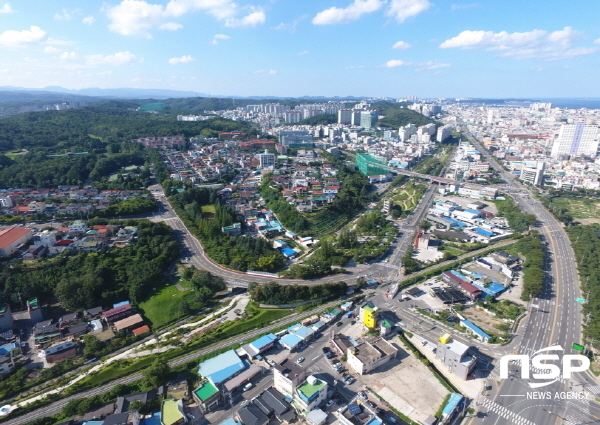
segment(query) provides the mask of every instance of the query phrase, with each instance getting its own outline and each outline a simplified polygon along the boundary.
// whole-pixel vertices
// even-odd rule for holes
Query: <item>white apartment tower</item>
[[[352,124],[353,110],[351,109],[342,109],[338,110],[338,124],[348,124],[348,125]]]
[[[268,150],[265,150],[264,153],[258,154],[259,159],[261,168],[266,168],[273,167],[275,164],[275,155],[271,153],[268,152]]]
[[[552,157],[557,158],[562,155],[587,155],[592,157],[596,157],[599,141],[599,127],[596,125],[587,125],[583,122],[578,122],[573,124],[562,124],[560,129],[558,138],[554,142],[551,153]]]

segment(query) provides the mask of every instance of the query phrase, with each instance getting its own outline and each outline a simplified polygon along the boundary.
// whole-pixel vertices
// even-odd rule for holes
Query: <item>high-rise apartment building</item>
[[[348,124],[348,125],[352,124],[352,122],[353,110],[349,109],[340,109],[338,112],[338,124]]]
[[[273,167],[275,164],[275,155],[266,150],[262,153],[257,155],[259,159],[261,168],[266,168]]]
[[[599,127],[596,125],[586,125],[583,121],[571,124],[562,124],[560,129],[558,138],[554,142],[551,153],[552,157],[556,158],[562,155],[587,155],[592,157],[596,157],[599,143]]]

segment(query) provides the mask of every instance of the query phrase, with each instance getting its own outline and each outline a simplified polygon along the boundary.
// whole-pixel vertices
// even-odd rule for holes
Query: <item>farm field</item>
[[[591,221],[594,222],[600,222],[600,200],[596,200],[585,198],[564,198],[556,197],[552,199],[552,204],[560,208],[565,209],[570,213],[573,218],[578,219],[594,219],[599,221]]]

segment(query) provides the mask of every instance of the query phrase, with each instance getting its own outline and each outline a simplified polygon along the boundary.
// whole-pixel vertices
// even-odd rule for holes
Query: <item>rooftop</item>
[[[246,368],[246,366],[237,355],[234,350],[231,350],[203,362],[199,366],[199,374],[211,380],[214,384],[218,384],[226,380],[233,375]]]
[[[314,394],[321,390],[326,384],[323,380],[315,379],[313,384],[310,383],[308,379],[302,383],[296,390],[307,399],[313,398]]]
[[[19,239],[31,232],[31,230],[20,227],[13,227],[2,231],[0,231],[0,249],[6,248],[12,244]]]
[[[208,400],[211,397],[220,391],[209,381],[204,381],[195,391],[194,389],[194,393],[198,398],[199,400],[204,401]]]
[[[164,400],[161,411],[162,417],[162,423],[165,425],[171,425],[185,418],[180,408],[181,400],[176,400],[171,399],[169,400]]]

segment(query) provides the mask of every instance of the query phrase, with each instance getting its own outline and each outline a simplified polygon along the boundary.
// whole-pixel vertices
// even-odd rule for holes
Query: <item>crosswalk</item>
[[[497,403],[484,397],[479,399],[479,404],[480,404],[489,411],[493,412],[505,419],[509,421],[513,424],[524,425],[537,425],[532,422],[522,417],[516,413]]]
[[[600,385],[596,385],[594,386],[589,386],[585,387],[586,390],[596,395],[600,395]]]
[[[580,401],[571,400],[567,403],[565,416],[566,422],[570,424],[582,424],[590,422],[590,416],[589,401],[585,400]]]

